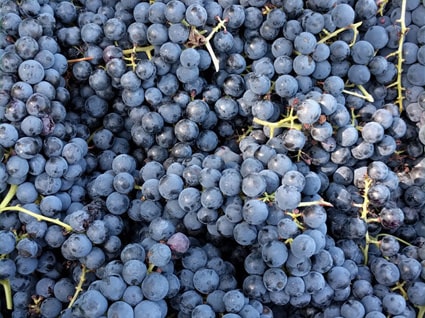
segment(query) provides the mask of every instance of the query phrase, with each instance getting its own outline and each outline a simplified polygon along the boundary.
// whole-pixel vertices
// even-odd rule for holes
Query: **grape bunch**
[[[117,317],[179,318],[364,317],[425,317],[425,19],[425,0],[290,0],[169,0],[165,1],[113,0],[21,0],[0,0],[0,317],[78,318]]]

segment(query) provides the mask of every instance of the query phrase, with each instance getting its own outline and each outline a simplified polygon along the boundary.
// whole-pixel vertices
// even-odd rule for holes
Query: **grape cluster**
[[[111,317],[185,318],[356,317],[425,317],[425,52],[425,2],[421,0],[306,0],[217,0],[174,0],[141,2],[137,0],[87,0],[69,1],[41,0],[0,0],[0,299],[0,317],[82,318]]]

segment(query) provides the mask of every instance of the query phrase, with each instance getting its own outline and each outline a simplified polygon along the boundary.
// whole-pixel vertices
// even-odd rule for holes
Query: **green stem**
[[[365,238],[366,242],[365,240],[365,245],[362,249],[364,258],[364,265],[367,265],[368,263],[368,259],[369,243],[370,239],[369,238],[369,234],[370,233],[366,232]]]
[[[148,265],[147,271],[148,273],[152,273],[154,271],[155,267],[155,265],[151,263]]]
[[[399,42],[398,49],[390,55],[397,55],[397,78],[395,82],[387,87],[391,87],[396,86],[397,88],[397,95],[396,104],[398,104],[400,113],[403,111],[403,101],[405,98],[403,93],[405,89],[402,85],[403,64],[404,60],[403,55],[403,45],[405,41],[405,37],[408,31],[405,21],[406,11],[407,0],[401,0],[401,8],[400,17],[397,21],[400,25],[400,37]]]
[[[373,102],[374,100],[372,96],[368,93],[366,91],[367,95],[359,94],[359,93],[347,90],[344,89],[343,92],[344,93],[364,99],[370,102]]]
[[[407,246],[412,246],[412,244],[398,237],[394,236],[390,234],[383,233],[379,233],[381,234],[376,235],[376,239],[377,238],[385,236],[389,236],[392,237],[398,241],[406,245]]]
[[[377,3],[378,7],[378,11],[377,12],[381,15],[379,16],[383,16],[384,15],[384,11],[386,4],[387,6],[388,0],[378,0]]]
[[[78,297],[79,293],[83,290],[82,287],[86,277],[87,269],[85,265],[82,265],[82,269],[78,284],[75,289],[75,291],[73,296],[71,299],[69,305],[68,303],[68,308],[71,308],[75,302]]]
[[[358,86],[357,84],[358,89],[361,91],[364,96],[364,97],[368,102],[373,103],[374,101],[374,99],[372,95],[368,93],[366,89],[365,90],[364,86],[359,84]]]
[[[137,53],[141,53],[141,52],[145,53],[148,57],[148,59],[150,59],[152,58],[152,54],[150,53],[154,50],[154,46],[153,45],[149,45],[149,46],[142,47],[140,46],[136,46],[130,49],[126,49],[121,52],[125,55],[127,55]]]
[[[274,192],[273,194],[268,194],[266,191],[260,199],[260,201],[262,201],[266,203],[271,202],[275,200],[275,196]]]
[[[287,117],[277,122],[268,122],[255,117],[253,118],[253,122],[260,125],[268,127],[270,130],[270,138],[274,137],[274,130],[278,128],[285,128],[301,130],[303,125],[294,123],[294,122],[297,117],[293,115],[292,114],[292,108],[290,114],[288,117]]]
[[[18,185],[11,185],[8,192],[0,204],[0,211],[8,205],[15,195],[17,190]]]
[[[0,210],[0,214],[6,211],[15,211],[24,213],[33,217],[37,220],[40,221],[45,221],[56,224],[62,227],[67,231],[65,232],[70,232],[74,229],[71,226],[57,219],[50,218],[40,214],[35,213],[24,208],[19,206],[14,206],[10,207],[1,207]]]
[[[358,33],[358,29],[362,23],[362,21],[361,21],[354,24],[338,29],[331,33],[327,32],[326,36],[321,39],[318,43],[324,43],[332,38],[336,36],[340,33],[347,30],[351,29],[355,32],[355,36],[353,38],[352,44],[354,44]]]
[[[211,40],[215,33],[217,33],[221,28],[226,29],[225,26],[226,22],[227,24],[227,19],[222,19],[218,17],[217,18],[219,22],[211,31],[207,37],[205,39],[206,42],[209,42]]]
[[[424,318],[425,316],[425,306],[416,306],[417,309],[418,307],[418,313],[417,318]]]
[[[12,293],[10,283],[8,279],[2,279],[1,278],[0,283],[3,287],[5,295],[6,301],[6,307],[8,310],[12,310],[13,308]]]
[[[363,197],[363,202],[361,206],[361,219],[362,219],[367,222],[368,208],[369,204],[368,193],[372,184],[372,179],[370,178],[366,175],[365,178],[365,185]]]

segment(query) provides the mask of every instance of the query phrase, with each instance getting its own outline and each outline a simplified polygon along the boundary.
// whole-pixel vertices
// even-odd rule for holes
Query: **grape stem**
[[[321,198],[321,199],[316,201],[300,202],[297,207],[305,207],[318,205],[322,206],[333,207],[333,205],[329,202],[326,201]]]
[[[377,2],[378,8],[379,8],[377,12],[382,16],[384,15],[384,11],[386,4],[387,6],[388,0],[378,0]]]
[[[122,50],[122,52],[124,56],[123,59],[130,62],[127,66],[131,66],[134,72],[136,68],[136,54],[144,52],[149,60],[152,58],[152,51],[154,51],[154,46],[152,45],[141,47],[143,46],[136,46],[136,45],[132,47],[134,48]]]
[[[364,260],[364,264],[367,265],[368,261],[368,257],[369,247],[370,239],[369,234],[370,233],[366,232],[365,237],[365,246],[361,248],[363,252]]]
[[[13,308],[12,293],[10,283],[8,279],[0,279],[0,283],[3,287],[6,300],[6,307],[8,310],[12,310]]]
[[[344,89],[343,92],[344,93],[354,96],[364,99],[369,102],[374,102],[374,99],[372,95],[367,92],[365,88],[361,85],[357,85],[357,88],[360,90],[361,94],[356,92],[350,91]]]
[[[77,300],[78,296],[83,289],[82,287],[84,282],[85,282],[87,270],[86,266],[82,264],[82,266],[81,264],[82,269],[78,284],[77,285],[75,288],[75,291],[73,296],[72,297],[68,306],[68,308],[71,308],[75,302]]]
[[[417,318],[424,318],[425,316],[425,306],[416,306],[414,307],[418,308],[418,313]]]
[[[294,123],[295,119],[297,119],[297,116],[293,115],[293,109],[291,106],[290,110],[289,115],[281,120],[277,122],[270,122],[254,117],[253,119],[253,123],[268,127],[270,130],[270,138],[274,137],[274,130],[278,128],[286,128],[293,129],[302,130],[302,126],[303,125]]]
[[[129,55],[139,53],[144,53],[147,55],[148,59],[151,59],[152,57],[152,53],[150,53],[154,50],[154,46],[152,45],[150,45],[148,46],[143,47],[139,46],[134,46],[134,47],[130,49],[126,49],[122,51],[123,55]]]
[[[406,6],[407,0],[402,0],[401,5],[401,9],[400,18],[396,22],[400,23],[399,44],[397,50],[387,55],[387,59],[392,56],[397,56],[397,77],[395,82],[387,86],[387,88],[396,87],[397,89],[397,98],[395,103],[398,104],[400,113],[403,111],[403,100],[406,98],[402,95],[405,89],[402,85],[403,61],[404,63],[403,52],[403,45],[405,41],[405,37],[408,31],[405,21],[406,11]]]
[[[33,217],[37,220],[40,221],[45,221],[56,224],[64,228],[67,233],[71,232],[73,229],[71,226],[57,219],[50,218],[40,214],[35,213],[24,208],[18,205],[16,206],[8,206],[8,205],[15,195],[17,190],[18,185],[11,185],[8,192],[5,197],[0,204],[0,214],[6,211],[15,211],[24,213]]]
[[[275,194],[269,194],[266,192],[262,195],[264,196],[259,199],[259,200],[266,203],[269,203],[275,200]]]
[[[67,63],[70,64],[79,62],[84,61],[88,61],[93,60],[93,57],[89,56],[90,57],[85,57],[74,59],[67,60]]]
[[[357,129],[358,129],[357,122],[357,118],[361,116],[355,114],[355,108],[351,107],[350,111],[351,113],[351,125]]]
[[[365,221],[367,221],[367,216],[369,212],[368,209],[369,203],[368,194],[373,181],[372,180],[368,175],[365,175],[365,182],[363,198],[363,202],[361,206],[361,216],[359,217]]]
[[[404,286],[406,283],[406,281],[401,282],[403,283],[397,282],[395,287],[391,288],[391,291],[395,291],[399,290],[400,294],[402,295],[404,299],[408,300],[408,296],[406,291],[404,287]]]
[[[303,224],[298,218],[302,216],[302,214],[297,210],[294,211],[296,212],[286,212],[286,215],[290,216],[300,230],[304,230],[305,228]]]
[[[318,43],[324,43],[332,38],[336,36],[340,33],[344,31],[352,29],[354,31],[354,35],[350,45],[351,46],[355,43],[359,32],[358,33],[358,28],[361,26],[362,22],[362,21],[355,23],[338,29],[331,33],[325,29],[322,31],[326,34],[320,41],[319,39]]]
[[[413,245],[408,242],[398,237],[394,236],[390,234],[382,233],[379,234],[374,237],[377,239],[380,237],[387,236],[393,237],[393,238],[407,246],[411,246]]]
[[[215,54],[210,42],[215,34],[221,29],[227,30],[226,29],[225,25],[228,21],[228,19],[222,19],[217,16],[216,18],[218,23],[205,38],[204,34],[203,36],[204,31],[200,31],[195,28],[197,27],[192,26],[187,44],[190,47],[196,47],[204,45],[209,53],[216,72],[220,71],[219,70],[219,61]]]

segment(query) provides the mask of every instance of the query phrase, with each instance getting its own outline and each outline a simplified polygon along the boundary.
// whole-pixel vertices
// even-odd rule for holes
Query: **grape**
[[[352,7],[347,4],[343,3],[335,6],[331,11],[332,18],[337,28],[345,27],[353,23],[354,22],[354,18],[355,12]]]
[[[136,317],[140,315],[146,316],[147,318],[151,318],[160,317],[161,315],[161,310],[160,306],[157,302],[148,300],[143,300],[137,304],[134,309],[134,316]]]
[[[294,48],[302,54],[309,54],[313,52],[316,46],[316,39],[313,34],[307,32],[303,32],[301,33],[295,37],[294,42]]]
[[[324,208],[320,206],[313,206],[309,207],[306,207],[302,212],[303,218],[303,222],[311,228],[317,228],[319,227],[326,222],[327,217]]]
[[[180,299],[179,309],[184,313],[188,314],[192,312],[197,306],[202,304],[202,297],[196,291],[192,290],[189,290],[182,293]]]
[[[142,291],[144,296],[149,300],[153,301],[157,301],[163,299],[167,295],[169,286],[168,281],[162,274],[153,272],[146,276],[142,283]]]
[[[151,246],[148,252],[149,263],[154,265],[158,267],[165,266],[171,259],[171,250],[167,245],[160,243],[156,243]]]
[[[297,116],[300,122],[304,124],[312,124],[318,120],[320,116],[321,112],[321,109],[319,103],[312,99],[306,99],[306,100],[301,103],[301,104],[297,106]]]
[[[298,89],[298,84],[296,80],[292,76],[288,75],[281,75],[276,81],[275,89],[277,94],[282,97],[290,97],[294,96]],[[282,72],[286,73],[286,70]]]
[[[373,57],[374,55],[374,48],[370,42],[368,41],[359,41],[355,43],[351,49],[351,56],[353,60],[356,64],[360,64],[365,65],[369,63]]]
[[[66,239],[61,248],[62,251],[66,257],[66,258],[71,260],[83,257],[88,255],[92,249],[92,245],[90,241],[85,234],[73,234],[68,238]]]
[[[291,248],[290,248],[293,255],[299,258],[306,258],[311,256],[315,253],[316,247],[315,241],[314,241],[312,237],[309,236],[304,234],[300,234],[294,238],[291,244]]]
[[[292,219],[288,218],[284,218],[278,221],[277,228],[278,234],[280,238],[287,239],[293,237],[298,234],[299,230],[298,226],[297,225]]]
[[[233,235],[235,240],[241,245],[245,246],[254,243],[257,237],[257,232],[256,228],[252,225],[251,225],[246,222],[241,222],[236,225],[233,230]]]
[[[89,317],[95,317],[106,313],[108,307],[107,300],[99,291],[95,290],[88,290],[81,295],[78,299],[75,304],[72,308],[72,314],[78,317],[88,316]]]
[[[310,75],[315,71],[316,65],[315,61],[309,56],[307,55],[298,55],[293,61],[293,68],[296,74],[302,76],[306,76]]]
[[[345,268],[341,266],[336,266],[332,268],[327,272],[327,281],[332,288],[336,290],[343,289],[347,287],[350,283],[350,275],[349,271]]]
[[[195,307],[192,312],[192,317],[196,318],[197,317],[204,317],[211,318],[215,317],[215,312],[209,305],[203,304]]]
[[[292,210],[296,208],[301,201],[301,195],[299,191],[297,191],[295,187],[289,186],[280,186],[276,191],[276,201],[278,206],[283,210]]]
[[[282,243],[280,241],[274,240],[269,242],[262,246],[262,257],[264,261],[268,266],[273,267],[277,267],[282,266],[285,262],[288,256],[288,252],[286,246]]]
[[[356,315],[363,316],[364,316],[365,312],[365,310],[363,306],[360,301],[354,300],[349,300],[345,302],[344,303],[341,307],[341,313],[342,315],[346,315],[348,316],[353,315],[358,316]]]
[[[370,143],[375,143],[381,141],[384,137],[384,128],[379,123],[373,122],[368,122],[362,129],[361,133],[364,140]]]
[[[219,281],[220,279],[217,273],[212,269],[203,268],[198,270],[194,273],[193,279],[193,283],[196,290],[197,290],[203,294],[208,294],[210,293],[218,287]]]

